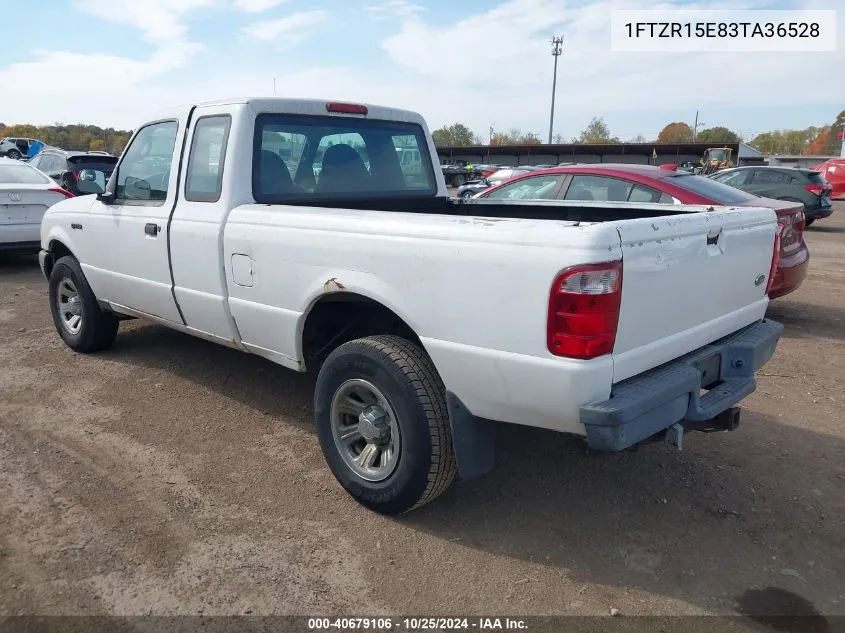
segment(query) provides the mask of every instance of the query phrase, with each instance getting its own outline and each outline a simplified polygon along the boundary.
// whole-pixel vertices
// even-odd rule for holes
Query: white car
[[[39,252],[41,220],[47,208],[73,195],[57,186],[55,182],[38,170],[24,162],[0,157],[0,251],[28,252],[35,253]]]
[[[456,477],[474,477],[492,468],[494,445],[490,419],[582,435],[594,450],[615,452],[658,438],[680,448],[686,431],[733,430],[739,421],[738,403],[755,388],[754,373],[772,357],[783,326],[765,318],[768,285],[777,259],[777,221],[772,209],[568,201],[450,199],[428,127],[420,114],[393,108],[313,100],[253,98],[192,105],[165,112],[138,126],[107,184],[101,172],[82,170],[76,186],[87,194],[51,207],[42,221],[40,263],[49,283],[48,298],[57,333],[71,349],[86,353],[108,348],[115,339],[121,318],[142,318],[315,375],[315,427],[326,461],[341,485],[362,504],[383,513],[402,513],[437,498]],[[294,170],[265,138],[300,138],[302,150]],[[396,147],[419,149],[422,162],[405,173]]]

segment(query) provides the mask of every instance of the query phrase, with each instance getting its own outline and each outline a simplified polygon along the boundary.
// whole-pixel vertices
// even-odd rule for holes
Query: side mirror
[[[92,169],[82,169],[79,173],[76,185],[77,190],[81,194],[102,194],[105,190],[106,184],[106,180],[104,172]]]

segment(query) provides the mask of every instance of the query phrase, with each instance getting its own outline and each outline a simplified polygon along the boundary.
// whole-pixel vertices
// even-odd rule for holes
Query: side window
[[[663,204],[675,204],[676,202],[674,197],[664,193],[659,197],[658,203]]]
[[[29,162],[30,165],[38,169],[40,169],[40,165],[43,158],[43,157],[44,156],[39,154],[31,159]]]
[[[659,203],[661,196],[661,192],[641,185],[634,185],[628,199],[631,202],[654,203]]]
[[[627,201],[633,187],[632,183],[611,177],[604,176],[580,175],[574,175],[564,198],[568,200],[597,201]]]
[[[190,201],[215,202],[220,199],[222,188],[222,180],[226,151],[231,123],[231,117],[227,115],[200,117],[195,125],[188,164],[185,188],[185,199]]]
[[[143,202],[157,206],[162,205],[167,197],[172,161],[178,126],[176,121],[166,121],[149,125],[141,129],[125,151],[118,169],[118,177],[116,185],[116,196],[118,200],[133,202]]]
[[[737,187],[745,185],[750,171],[744,170],[742,171],[735,171],[720,175],[716,175],[714,179],[726,185]]]
[[[755,170],[753,181],[756,184],[771,184],[788,183],[790,180],[790,176],[782,172],[765,170]]]
[[[482,196],[491,199],[552,199],[560,179],[559,175],[546,175],[527,178],[503,185],[499,188],[491,192],[486,196]]]

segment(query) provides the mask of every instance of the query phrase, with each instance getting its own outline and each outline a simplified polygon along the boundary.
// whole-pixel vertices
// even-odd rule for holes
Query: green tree
[[[720,126],[709,128],[703,130],[696,135],[696,141],[704,143],[737,143],[741,140],[738,135],[727,128]]]
[[[656,143],[682,143],[691,142],[693,138],[693,130],[689,125],[683,122],[674,122],[665,126],[658,135]]]
[[[476,135],[465,125],[460,123],[456,123],[449,126],[445,126],[434,131],[432,134],[436,147],[462,146],[462,147],[475,145],[478,141]]]
[[[611,137],[609,127],[602,117],[594,117],[590,122],[586,129],[583,130],[576,142],[588,144],[615,143],[620,143],[618,137]]]
[[[506,132],[498,132],[493,135],[492,144],[497,145],[515,145],[519,144],[532,145],[540,144],[543,142],[538,135],[532,132],[524,132],[517,128],[512,128]]]

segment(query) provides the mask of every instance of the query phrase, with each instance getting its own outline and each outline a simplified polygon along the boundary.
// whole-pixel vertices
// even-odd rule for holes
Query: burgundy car
[[[768,207],[774,210],[782,227],[778,269],[769,294],[771,299],[783,296],[797,289],[806,277],[809,259],[809,251],[803,237],[805,222],[802,204],[759,197],[709,179],[677,170],[675,165],[654,166],[603,163],[605,164],[585,164],[539,170],[510,179],[479,194],[477,198],[504,199],[550,199],[705,205],[748,206]]]

